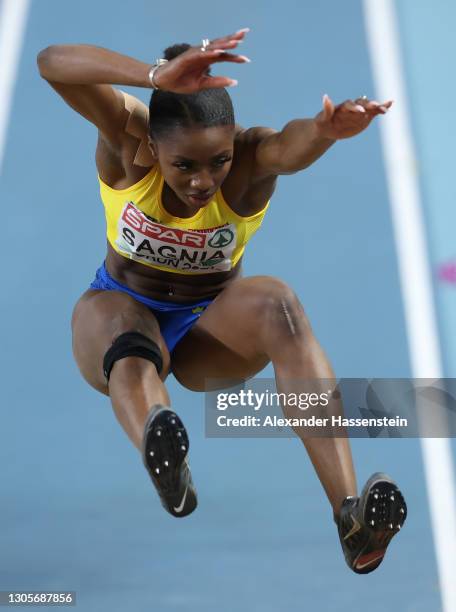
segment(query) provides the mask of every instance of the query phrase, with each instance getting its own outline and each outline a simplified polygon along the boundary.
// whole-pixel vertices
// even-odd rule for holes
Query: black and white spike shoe
[[[382,561],[391,540],[400,530],[407,516],[407,508],[403,495],[390,477],[382,473],[374,473],[363,488],[360,497],[347,497],[343,502],[339,516],[335,519],[338,526],[339,536],[347,564],[354,572],[362,574],[371,572],[377,568]]]
[[[157,490],[164,508],[175,517],[184,517],[194,511],[197,505],[197,497],[190,470],[187,460],[189,445],[189,440],[185,427],[180,419],[171,409],[158,405],[151,409],[145,424],[142,448],[143,462]]]

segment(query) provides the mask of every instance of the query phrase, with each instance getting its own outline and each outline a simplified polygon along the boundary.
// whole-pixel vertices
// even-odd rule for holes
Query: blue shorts
[[[159,324],[161,332],[170,353],[171,353],[177,344],[191,328],[206,308],[213,300],[209,299],[198,302],[185,303],[185,304],[154,300],[137,293],[126,286],[119,283],[110,276],[103,261],[102,266],[97,270],[95,279],[90,286],[91,289],[105,290],[113,290],[125,292],[140,302],[146,305],[156,318]]]

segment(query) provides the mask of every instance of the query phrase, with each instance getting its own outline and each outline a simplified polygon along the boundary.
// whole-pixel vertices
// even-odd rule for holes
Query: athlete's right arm
[[[120,145],[128,114],[124,113],[124,98],[121,92],[113,88],[112,85],[135,86],[151,88],[149,73],[152,65],[106,49],[89,45],[53,45],[40,52],[37,59],[40,73],[71,107],[98,127],[101,133],[114,145]],[[214,40],[203,50],[198,47],[192,47],[157,70],[154,75],[154,82],[161,89],[177,93],[191,93],[213,87],[225,87],[237,82],[225,77],[207,75],[207,69],[212,63],[225,61],[242,63],[249,60],[244,56],[229,54],[227,50],[234,49],[244,37],[247,30],[240,30],[234,34]]]
[[[71,107],[95,125],[106,138],[114,145],[120,144],[127,116],[124,112],[125,105],[122,93],[111,86],[113,84],[147,87],[151,86],[148,76],[151,65],[106,49],[87,45],[57,45],[46,48],[38,54],[37,61],[40,73]]]

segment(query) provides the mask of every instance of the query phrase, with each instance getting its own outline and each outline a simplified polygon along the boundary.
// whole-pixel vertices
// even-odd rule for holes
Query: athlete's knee
[[[112,369],[116,362],[127,357],[133,356],[140,357],[151,362],[155,365],[158,375],[160,375],[163,369],[163,354],[158,344],[152,339],[137,331],[128,331],[122,333],[116,337],[112,344],[106,352],[103,359],[103,372],[107,382],[109,382]]]
[[[294,291],[282,280],[272,277],[262,277],[262,281],[261,285],[257,286],[257,306],[259,319],[269,334],[280,337],[299,339],[310,336],[312,332],[309,321],[299,300]]]
[[[84,294],[75,307],[72,318],[73,342],[73,352],[79,368],[86,381],[99,391],[108,394],[108,383],[114,363],[126,357],[135,356],[153,362],[159,373],[163,370],[161,377],[165,378],[169,365],[169,354],[161,334],[157,320],[147,308],[124,293],[107,291],[91,291]],[[135,368],[143,360],[135,360]]]

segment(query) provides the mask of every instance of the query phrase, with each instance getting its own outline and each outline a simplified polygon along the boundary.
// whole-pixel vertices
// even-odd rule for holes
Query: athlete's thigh
[[[172,355],[172,371],[181,384],[193,390],[205,390],[206,379],[222,379],[234,383],[251,377],[264,368],[269,362],[259,332],[261,313],[270,295],[287,292],[288,288],[280,281],[270,277],[258,276],[235,281],[224,290],[205,311],[190,331],[177,346]]]
[[[163,368],[160,378],[164,381],[169,371],[170,358],[168,350],[161,334],[157,320],[152,313],[146,306],[129,295],[118,291],[89,289],[84,293],[76,304],[72,314],[73,353],[78,366],[85,380],[96,389],[104,394],[109,395],[107,382],[103,372],[103,358],[117,336],[128,331],[138,331],[157,343],[161,350],[163,359]]]

